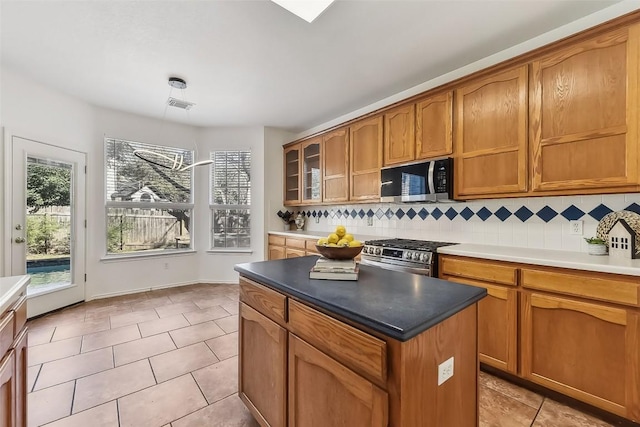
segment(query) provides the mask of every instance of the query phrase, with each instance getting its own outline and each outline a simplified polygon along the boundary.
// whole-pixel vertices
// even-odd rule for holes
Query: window
[[[211,187],[210,198],[211,220],[211,249],[240,248],[250,249],[251,245],[250,234],[250,225],[251,183],[250,179],[251,165],[251,151],[216,151],[211,153],[211,159],[213,163],[211,167]]]
[[[107,255],[163,253],[191,249],[191,240],[190,235],[193,206],[193,169],[184,171],[172,170],[173,162],[168,162],[165,158],[182,159],[184,164],[191,164],[193,160],[193,152],[179,148],[174,148],[116,139],[105,138],[107,243]],[[146,150],[135,155],[135,150]],[[149,151],[160,155],[148,155]]]

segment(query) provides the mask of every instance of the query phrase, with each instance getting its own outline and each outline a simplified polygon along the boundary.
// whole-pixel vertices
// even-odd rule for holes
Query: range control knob
[[[429,254],[425,253],[423,253],[421,257],[421,261],[425,263],[428,262],[429,256]]]
[[[420,253],[416,252],[413,254],[413,258],[415,261],[419,261],[420,257]]]
[[[381,253],[381,248],[377,247],[379,248],[375,248],[375,255],[380,255]]]
[[[412,256],[412,253],[408,251],[404,253],[404,258],[408,260],[411,260]]]

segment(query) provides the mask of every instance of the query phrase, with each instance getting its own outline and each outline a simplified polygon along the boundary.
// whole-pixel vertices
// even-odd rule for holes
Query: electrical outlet
[[[442,385],[445,382],[454,375],[454,357],[452,356],[438,366],[438,386]]]
[[[581,220],[573,220],[569,222],[569,225],[570,229],[569,234],[574,235],[583,235],[583,221]]]
[[[373,217],[367,217],[367,226],[373,226]]]
[[[164,264],[164,269],[167,270],[169,269],[169,264],[170,263],[166,262]]]
[[[317,225],[320,221],[320,215],[317,215],[315,218],[315,222]]]

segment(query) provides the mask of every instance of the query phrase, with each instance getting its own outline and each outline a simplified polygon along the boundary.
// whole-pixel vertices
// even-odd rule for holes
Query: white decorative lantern
[[[609,256],[631,259],[636,258],[636,250],[635,245],[636,241],[635,236],[635,232],[624,219],[618,219],[611,228],[608,235],[609,251]]]

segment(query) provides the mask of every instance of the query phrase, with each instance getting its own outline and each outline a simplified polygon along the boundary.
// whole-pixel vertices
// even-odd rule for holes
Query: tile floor
[[[66,427],[106,426],[137,427],[258,427],[237,396],[237,359],[238,291],[236,285],[193,285],[99,300],[81,304],[29,322],[29,426]],[[481,372],[480,405],[481,427],[558,426],[564,427],[611,426],[606,423],[487,374]]]

